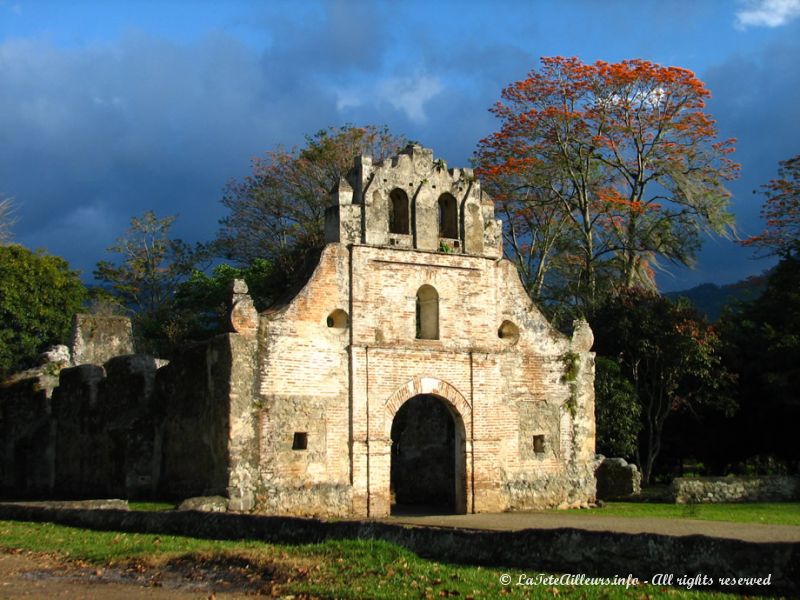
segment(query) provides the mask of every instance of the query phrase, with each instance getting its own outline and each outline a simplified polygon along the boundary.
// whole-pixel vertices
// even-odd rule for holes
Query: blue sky
[[[191,242],[212,239],[224,211],[219,201],[225,181],[248,174],[252,157],[276,146],[302,143],[304,135],[332,125],[376,123],[424,143],[452,166],[467,165],[478,141],[499,126],[488,110],[508,83],[524,78],[542,56],[577,56],[586,62],[640,58],[694,70],[713,92],[708,111],[716,118],[721,136],[738,138],[736,160],[742,164],[742,178],[730,186],[740,234],[757,233],[761,198],[751,192],[777,173],[777,162],[800,153],[800,0],[526,1],[395,1],[217,2],[205,1],[73,2],[0,0],[0,194],[14,199],[17,209],[16,242],[62,255],[87,275],[133,216],[152,208],[160,215],[179,214],[175,234]],[[679,270],[658,276],[663,290],[681,289],[707,281],[725,284],[762,271],[769,263],[750,259],[751,253],[725,240],[707,240],[695,271]]]

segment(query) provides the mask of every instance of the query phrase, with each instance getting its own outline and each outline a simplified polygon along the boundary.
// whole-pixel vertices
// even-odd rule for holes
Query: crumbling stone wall
[[[255,363],[255,342],[235,333],[218,335],[205,343],[198,343],[184,349],[166,366],[159,370],[156,382],[158,401],[162,407],[161,432],[163,433],[160,494],[175,498],[218,495],[228,496],[231,510],[250,510],[254,502],[256,444],[253,423],[253,391]]]
[[[127,355],[113,358],[102,367],[95,365],[83,365],[61,370],[59,386],[53,392],[53,413],[56,435],[56,468],[55,493],[70,497],[118,497],[135,498],[150,497],[156,492],[158,460],[155,451],[157,433],[154,388],[156,365],[154,357],[143,355]]]
[[[51,373],[33,372],[0,386],[0,493],[8,497],[24,497],[47,496],[53,491],[54,479],[55,445],[54,447],[51,394],[57,380]]]
[[[348,251],[344,246],[327,246],[310,279],[294,298],[284,306],[277,306],[261,316],[261,325],[258,335],[258,377],[256,426],[258,442],[258,458],[257,509],[277,514],[330,515],[343,516],[352,514],[350,455],[349,361],[348,356],[351,305],[349,294]]]
[[[796,501],[800,500],[800,478],[789,476],[761,476],[757,477],[685,477],[675,478],[671,484],[671,494],[674,502],[681,504],[688,503],[760,502],[777,502]]]
[[[69,494],[112,492],[128,496],[157,492],[175,497],[225,495],[231,510],[255,509],[270,513],[381,517],[390,513],[392,478],[436,480],[456,512],[496,511],[557,506],[582,506],[594,500],[594,360],[591,329],[579,322],[571,338],[556,331],[530,301],[513,264],[502,258],[501,222],[495,219],[493,204],[469,169],[449,169],[427,149],[412,145],[394,158],[377,164],[362,156],[334,191],[326,219],[326,245],[304,286],[290,299],[258,315],[242,281],[233,285],[229,333],[182,350],[171,364],[159,368],[154,359],[134,356],[109,359],[102,351],[127,352],[125,328],[108,321],[79,319],[73,352],[76,365],[88,359],[97,363],[64,370],[52,401],[55,447],[55,488]],[[392,430],[405,403],[428,396],[452,418],[445,447],[424,446],[407,464],[392,454]],[[452,470],[437,469],[433,455],[452,453]],[[3,450],[6,464],[17,449]]]
[[[500,223],[494,219],[492,202],[467,170],[449,169],[428,150],[413,145],[391,160],[375,164],[366,156],[356,160],[353,171],[340,181],[326,216],[327,245],[309,282],[292,302],[263,316],[259,347],[260,503],[265,510],[287,514],[325,514],[387,515],[391,505],[392,424],[403,403],[423,393],[435,396],[451,411],[457,431],[454,510],[470,512],[587,504],[594,499],[594,412],[592,335],[588,325],[580,323],[571,339],[555,331],[531,303],[512,264],[501,257]],[[457,239],[442,236],[440,200],[443,194],[456,198]],[[407,199],[410,217],[409,232],[390,231],[396,198]],[[420,311],[434,301],[436,328],[420,322]],[[293,435],[306,433],[307,449],[293,448]],[[421,304],[419,292],[423,286],[436,290]],[[346,314],[341,326],[331,326],[336,310]],[[349,449],[339,446],[347,438]]]
[[[596,471],[597,483],[597,497],[602,500],[617,499],[639,495],[641,491],[641,473],[635,464],[630,464],[622,458],[603,458]]]
[[[72,364],[76,365],[87,364],[101,365],[113,357],[134,353],[133,338],[130,318],[123,316],[109,315],[77,314],[74,319],[71,343]]]

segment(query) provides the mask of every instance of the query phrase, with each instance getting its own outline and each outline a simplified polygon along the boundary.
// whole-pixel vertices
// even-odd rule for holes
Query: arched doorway
[[[391,514],[449,514],[465,512],[465,473],[464,428],[463,423],[453,407],[439,397],[429,394],[419,394],[406,401],[397,411],[392,422],[391,439],[390,487],[392,500]]]

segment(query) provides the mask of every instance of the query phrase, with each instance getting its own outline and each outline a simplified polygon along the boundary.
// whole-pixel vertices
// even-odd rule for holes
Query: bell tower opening
[[[409,200],[407,194],[399,188],[395,188],[390,192],[389,211],[389,232],[395,234],[402,234],[406,235],[410,233],[409,228]]]
[[[438,200],[439,228],[439,238],[458,239],[458,234],[457,202],[455,198],[449,193],[443,193]]]

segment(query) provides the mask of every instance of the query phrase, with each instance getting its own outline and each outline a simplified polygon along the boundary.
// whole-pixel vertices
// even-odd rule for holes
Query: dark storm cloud
[[[742,165],[741,177],[728,187],[734,194],[732,209],[736,216],[739,236],[745,237],[758,233],[763,226],[759,214],[764,197],[752,192],[777,175],[778,162],[800,154],[800,72],[797,68],[797,58],[800,54],[800,44],[786,42],[772,45],[755,57],[736,57],[707,71],[703,76],[713,96],[708,109],[717,120],[721,138],[736,137],[737,152],[732,157]],[[688,287],[709,281],[729,283],[761,272],[775,261],[754,260],[752,251],[722,240],[708,240],[701,255],[701,268],[696,271],[679,273],[679,283],[672,284],[665,278],[665,288]]]
[[[577,25],[594,31],[595,23],[582,17],[581,4],[565,10],[576,19],[546,20],[547,7],[499,14],[490,7],[453,12],[452,6],[429,8],[421,3],[388,4],[353,1],[331,1],[321,5],[269,3],[242,16],[234,25],[247,35],[212,33],[198,40],[177,42],[133,31],[105,43],[63,47],[41,38],[8,38],[0,44],[0,193],[16,197],[21,219],[15,228],[17,241],[31,247],[44,246],[89,273],[132,216],[152,208],[162,215],[178,213],[177,234],[191,241],[212,239],[223,211],[219,201],[225,181],[247,174],[251,157],[278,145],[302,144],[304,134],[350,122],[383,124],[431,147],[454,167],[466,165],[478,141],[499,126],[488,110],[506,84],[524,78],[542,55],[575,55],[586,41],[572,30]],[[710,108],[724,136],[739,137],[737,160],[743,163],[743,179],[732,186],[741,231],[753,234],[760,201],[750,192],[775,174],[777,161],[798,153],[798,45],[787,43],[756,59],[731,59],[701,74],[715,95]],[[710,280],[730,281],[762,267],[747,260],[750,253],[725,242],[709,242],[702,258],[703,270],[679,275],[692,283]],[[586,47],[584,60],[625,58],[609,55],[604,34]],[[499,36],[485,25],[497,16],[493,27],[506,33]],[[551,36],[550,27],[563,28],[566,34]],[[674,39],[660,51],[668,54],[675,45]],[[700,13],[716,5],[701,2]],[[627,15],[628,5],[614,9]]]
[[[249,158],[282,141],[299,142],[298,123],[315,129],[336,121],[335,97],[310,78],[291,77],[292,66],[257,52],[226,36],[210,36],[193,45],[179,45],[142,34],[129,34],[112,46],[60,49],[43,40],[10,40],[0,46],[0,188],[4,194],[15,197],[20,220],[15,229],[17,241],[32,247],[44,247],[69,259],[74,266],[88,272],[133,215],[152,208],[162,215],[180,213],[178,233],[193,240],[212,237],[220,214],[219,199],[225,180],[248,172]],[[291,90],[283,84],[292,78]]]

